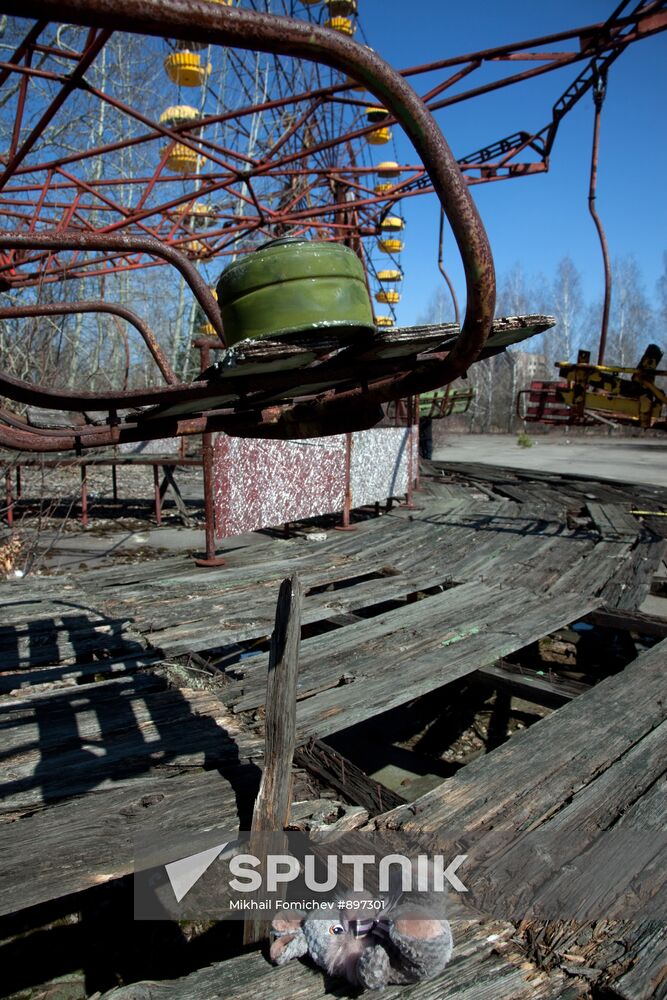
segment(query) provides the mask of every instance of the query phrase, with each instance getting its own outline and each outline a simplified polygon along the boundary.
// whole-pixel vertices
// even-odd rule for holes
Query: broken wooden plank
[[[576,993],[566,989],[563,976],[559,971],[546,973],[527,961],[510,942],[514,930],[509,924],[496,921],[481,922],[452,919],[452,931],[455,943],[453,958],[443,974],[432,981],[411,985],[385,987],[382,993],[383,1000],[441,1000],[446,995],[460,1000],[574,1000]],[[311,965],[294,960],[279,968],[273,966],[260,954],[250,953],[201,969],[182,979],[164,982],[144,982],[113,989],[99,1000],[220,1000],[229,997],[239,1000],[329,1000],[333,991],[349,993],[343,980],[331,980]]]
[[[478,679],[495,687],[501,687],[509,690],[539,704],[557,708],[590,689],[590,685],[569,681],[562,681],[558,678],[552,679],[544,677],[535,676],[534,672],[526,673],[507,669],[500,665],[490,665],[477,671],[472,679]]]
[[[265,861],[265,852],[262,848],[263,835],[285,830],[288,824],[292,791],[292,766],[295,744],[296,696],[301,628],[301,610],[302,592],[299,577],[295,574],[283,581],[280,587],[270,648],[266,699],[264,763],[260,787],[253,811],[249,852]],[[268,923],[251,912],[244,921],[244,944],[254,944],[268,936]]]
[[[654,1000],[665,995],[665,989],[667,982],[667,925],[663,920],[633,924],[615,937],[621,937],[628,946],[627,953],[623,957],[626,969],[619,974],[606,977],[611,996],[624,1000]]]
[[[662,638],[667,637],[667,619],[647,614],[638,610],[630,611],[622,609],[601,607],[591,612],[586,616],[586,620],[598,626],[632,632],[636,634]]]
[[[363,770],[321,740],[312,740],[304,746],[298,748],[295,755],[295,763],[304,768],[344,796],[351,802],[366,809],[370,817],[403,804],[407,801],[392,790],[369,777]]]
[[[13,913],[52,899],[58,899],[130,874],[135,867],[137,838],[149,832],[169,836],[177,829],[199,834],[224,820],[226,829],[237,830],[239,803],[249,808],[257,787],[259,772],[254,765],[239,765],[225,770],[224,776],[217,771],[173,772],[154,771],[133,776],[131,782],[91,792],[85,796],[40,809],[28,816],[0,824],[0,914]]]
[[[588,501],[586,507],[596,527],[602,536],[606,538],[631,539],[635,538],[639,532],[641,527],[636,519],[619,504],[606,504]]]
[[[638,919],[653,912],[654,897],[665,877],[648,858],[645,868],[635,871],[630,864],[622,878],[615,855],[623,825],[643,833],[665,829],[665,804],[661,780],[667,765],[667,708],[664,702],[664,672],[667,656],[666,640],[625,668],[511,740],[486,757],[473,762],[410,806],[397,809],[375,819],[373,826],[428,836],[437,833],[437,845],[446,851],[447,837],[464,837],[471,875],[467,884],[478,905],[491,913],[499,906],[505,916],[520,918],[530,906],[539,904],[547,916],[577,917],[566,908],[597,902],[603,916]],[[650,851],[663,851],[664,838],[658,833],[647,841]],[[597,873],[595,890],[587,886],[585,871]]]

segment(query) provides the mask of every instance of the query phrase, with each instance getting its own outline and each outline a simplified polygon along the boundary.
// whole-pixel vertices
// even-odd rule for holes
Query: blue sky
[[[667,246],[667,205],[664,190],[666,154],[667,32],[631,45],[611,67],[602,120],[597,206],[606,228],[612,255],[635,255],[652,298],[662,266],[662,255]],[[599,246],[587,205],[593,114],[593,99],[587,94],[561,124],[548,173],[472,188],[473,194],[489,234],[500,279],[518,261],[529,276],[552,276],[559,258],[569,253],[582,273],[584,294],[590,301],[602,296],[603,280]],[[611,0],[497,0],[471,5],[431,0],[359,0],[360,19],[367,42],[392,64],[400,68],[605,20],[617,4]],[[437,118],[456,156],[461,156],[519,129],[534,131],[550,120],[552,104],[585,64],[581,63],[438,112]],[[438,206],[434,196],[408,199],[402,207],[406,219],[403,296],[397,315],[399,325],[415,322],[442,279],[437,269]],[[465,296],[458,256],[450,235],[446,242],[445,259],[462,302]],[[402,162],[415,162],[415,154],[400,134],[395,147]],[[472,76],[473,86],[489,77]],[[383,147],[381,159],[387,159],[388,147]]]

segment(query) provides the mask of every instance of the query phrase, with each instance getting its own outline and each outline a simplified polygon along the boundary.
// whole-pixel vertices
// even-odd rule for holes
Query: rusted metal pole
[[[81,466],[81,511],[80,518],[82,526],[86,528],[89,522],[88,513],[88,496],[87,473],[87,466],[84,462]]]
[[[341,524],[334,527],[337,531],[354,531],[358,529],[350,523],[350,517],[352,501],[351,468],[351,456],[353,444],[352,433],[346,433],[345,438],[344,463],[344,499]]]
[[[153,464],[153,471],[154,495],[154,502],[156,522],[159,527],[162,523],[161,511],[162,509],[162,500],[160,488],[159,473],[159,468],[157,464]]]
[[[6,467],[5,474],[6,504],[6,519],[8,527],[13,528],[14,499],[12,493],[12,482],[11,471],[9,467]]]
[[[405,509],[411,510],[416,509],[413,500],[414,474],[414,395],[407,398],[407,425],[408,429],[407,438],[407,446],[408,450],[407,459],[407,486],[406,499],[400,506]]]
[[[202,460],[205,513],[205,558],[195,558],[195,565],[208,568],[213,568],[225,565],[224,557],[216,556],[216,544],[215,491],[213,433],[207,431],[202,434]],[[200,356],[200,371],[204,372],[210,365],[210,347],[204,342],[199,344]]]
[[[414,411],[413,426],[414,440],[413,447],[417,457],[416,468],[414,478],[414,492],[421,492],[420,481],[420,428],[419,424],[420,418],[420,399],[418,394],[414,398]]]
[[[117,471],[117,467],[115,463],[111,465],[112,483],[112,495],[114,502],[118,502],[118,494]]]
[[[597,364],[602,365],[604,361],[606,347],[612,290],[612,278],[607,239],[602,223],[596,209],[596,197],[599,139],[601,112],[606,90],[606,81],[599,76],[593,90],[593,95],[595,108],[593,140],[588,201],[589,211],[594,221],[598,234],[603,257],[605,286]]]
[[[128,308],[119,304],[109,303],[102,300],[87,300],[67,303],[48,303],[0,308],[0,320],[7,319],[91,313],[107,313],[124,319],[137,329],[154,359],[167,384],[176,384],[178,380],[162,350],[153,332],[148,325]]]

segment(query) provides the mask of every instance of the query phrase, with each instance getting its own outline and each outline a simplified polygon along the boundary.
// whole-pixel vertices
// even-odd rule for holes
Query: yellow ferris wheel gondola
[[[326,0],[327,5],[329,12],[332,16],[340,15],[345,16],[356,15],[358,11],[357,0]]]
[[[376,171],[380,178],[398,178],[400,175],[400,169],[399,164],[394,161],[383,161],[377,166]]]
[[[386,238],[378,241],[378,248],[381,252],[389,254],[396,254],[401,252],[404,247],[404,243],[400,239],[394,238]]]
[[[356,25],[353,20],[347,17],[335,16],[325,21],[325,27],[351,37],[356,32]]]
[[[384,232],[401,232],[405,227],[405,223],[403,219],[397,216],[386,216],[380,223],[380,229]]]
[[[394,327],[394,321],[392,317],[389,316],[379,315],[374,316],[375,323],[377,327]]]
[[[389,143],[392,138],[392,132],[388,127],[384,126],[367,133],[365,137],[367,142],[372,145],[383,145]]]
[[[165,164],[168,169],[174,173],[187,174],[198,172],[201,157],[196,151],[185,145],[177,142],[170,151]]]
[[[387,118],[389,113],[386,108],[379,106],[370,106],[365,109],[366,118],[369,123],[378,123],[383,121]]]
[[[186,105],[176,105],[167,107],[161,114],[159,119],[160,123],[170,127],[183,125],[187,123],[195,125],[201,118],[200,112],[196,108]]]
[[[381,289],[374,295],[377,302],[388,304],[395,304],[399,302],[401,298],[400,293],[393,289],[385,290]]]
[[[203,229],[208,228],[213,224],[214,218],[214,211],[210,205],[200,201],[196,201],[175,207],[168,213],[169,217],[175,220],[181,221],[186,225],[193,229]]]
[[[164,61],[164,67],[170,79],[179,86],[192,87],[201,86],[211,73],[211,63],[203,64],[200,56],[195,52],[188,50],[179,50],[170,54]]]
[[[382,269],[377,274],[377,279],[381,282],[397,282],[403,280],[403,273],[397,269]]]

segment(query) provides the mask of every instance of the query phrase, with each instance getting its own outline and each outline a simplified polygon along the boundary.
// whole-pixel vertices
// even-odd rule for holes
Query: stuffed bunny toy
[[[448,920],[402,916],[400,912],[384,911],[375,919],[363,920],[351,919],[349,909],[334,910],[322,907],[311,912],[304,918],[302,914],[275,918],[272,924],[271,960],[281,966],[291,959],[309,955],[315,963],[331,975],[345,978],[356,987],[378,990],[389,984],[414,983],[434,978],[443,970],[451,957],[453,944]]]

